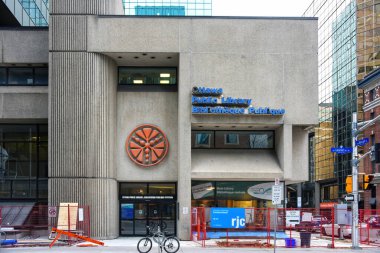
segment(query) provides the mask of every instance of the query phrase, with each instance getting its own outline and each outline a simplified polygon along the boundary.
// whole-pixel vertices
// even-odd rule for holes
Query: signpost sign
[[[272,187],[272,204],[277,205],[281,204],[282,194],[282,185],[275,185],[273,186]]]
[[[346,201],[349,202],[354,201],[354,196],[352,195],[346,195],[345,198]]]
[[[369,138],[364,138],[360,140],[356,140],[355,142],[356,146],[363,146],[369,142]]]
[[[346,147],[340,146],[342,147],[333,147],[331,148],[331,152],[339,154],[346,154],[351,153],[353,152],[353,148],[351,147]]]
[[[282,196],[282,192],[283,186],[281,185],[275,185],[273,186],[272,187],[272,202],[274,206],[275,204],[275,217],[277,217],[277,205],[281,204]],[[277,219],[275,219],[274,236],[274,253],[276,252],[276,242],[277,224]]]
[[[211,228],[245,228],[245,209],[243,208],[211,208]]]

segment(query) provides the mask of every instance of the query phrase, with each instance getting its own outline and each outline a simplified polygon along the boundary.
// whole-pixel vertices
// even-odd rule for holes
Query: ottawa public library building
[[[5,203],[42,203],[52,205],[72,202],[90,206],[91,218],[91,237],[109,239],[121,236],[138,236],[146,234],[145,226],[152,220],[164,220],[168,229],[184,240],[190,239],[191,207],[272,207],[270,189],[277,177],[283,186],[308,180],[308,129],[318,123],[317,18],[245,17],[172,17],[123,16],[121,2],[117,0],[50,0],[50,28],[0,28],[0,119],[1,171],[0,202]]]

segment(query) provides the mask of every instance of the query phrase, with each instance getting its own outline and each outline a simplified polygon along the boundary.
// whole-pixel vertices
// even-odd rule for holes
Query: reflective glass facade
[[[48,196],[48,124],[27,124],[0,124],[0,200],[19,200],[46,201]]]
[[[153,15],[176,16],[212,16],[212,0],[123,0],[124,11],[125,15]]]
[[[356,88],[356,82],[380,65],[380,17],[380,0],[358,0],[354,1],[344,0],[314,0],[304,14],[304,16],[314,16],[319,18],[319,85],[319,111],[320,124],[316,128],[313,142],[314,149],[313,158],[315,162],[310,168],[311,180],[321,182],[321,202],[335,200],[345,194],[345,177],[351,174],[351,154],[343,155],[337,155],[330,152],[330,147],[346,146],[351,147],[351,131],[352,113],[357,112],[359,121],[363,121],[363,91]]]
[[[345,192],[345,179],[346,175],[351,174],[350,155],[335,155],[330,152],[330,147],[346,146],[351,147],[351,117],[352,113],[357,111],[356,70],[356,2],[345,0],[314,0],[304,14],[304,16],[314,16],[319,18],[319,27],[318,31],[319,41],[318,59],[319,75],[318,89],[319,95],[319,115],[320,121],[319,126],[315,128],[315,133],[313,142],[314,150],[314,166],[309,166],[314,170],[310,172],[311,177],[311,181],[317,181],[321,183],[321,200],[326,201],[332,201]]]
[[[2,0],[13,14],[21,25],[22,26],[48,26],[49,14],[49,7],[48,0]]]

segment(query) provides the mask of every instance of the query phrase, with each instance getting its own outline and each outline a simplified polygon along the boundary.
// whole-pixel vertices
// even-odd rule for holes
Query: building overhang
[[[222,150],[196,150],[192,149],[192,179],[230,180],[259,181],[271,181],[275,178],[283,178],[283,172],[281,168],[275,152],[274,150],[230,150],[226,149]]]

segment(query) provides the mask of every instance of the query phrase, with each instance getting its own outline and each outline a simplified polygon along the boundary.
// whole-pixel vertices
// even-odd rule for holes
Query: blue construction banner
[[[245,228],[245,209],[243,208],[211,208],[211,228]]]

